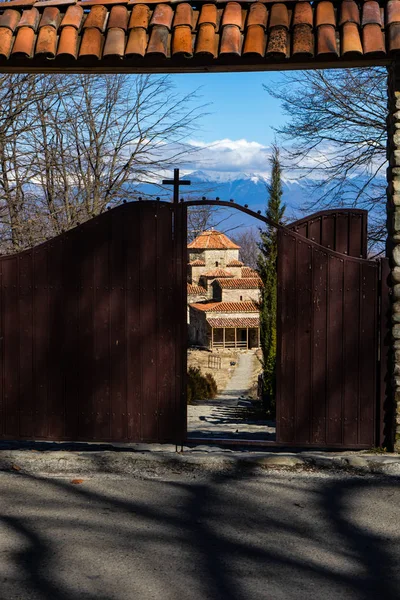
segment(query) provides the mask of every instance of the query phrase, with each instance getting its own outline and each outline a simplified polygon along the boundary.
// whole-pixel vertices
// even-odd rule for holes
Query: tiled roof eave
[[[264,72],[299,70],[316,69],[349,68],[382,66],[389,66],[394,59],[388,57],[380,59],[371,59],[340,61],[342,60],[306,62],[289,61],[281,62],[277,61],[265,63],[255,62],[240,62],[236,61],[231,63],[215,61],[211,63],[205,62],[198,62],[188,65],[188,61],[154,62],[147,60],[140,62],[124,60],[108,61],[60,61],[56,59],[10,59],[6,61],[0,59],[0,68],[3,73],[49,73],[60,74],[64,73],[83,74],[87,73],[106,74],[124,73],[129,74],[169,74],[186,72],[191,73],[217,72],[221,73],[232,72]]]
[[[221,1],[216,4],[204,2],[146,2],[111,0],[76,1],[54,0],[35,2],[31,0],[13,0],[0,3],[0,66],[3,72],[148,73],[255,71],[388,65],[394,57],[400,55],[400,0],[388,2],[358,2],[347,0],[315,2],[290,0],[254,2]]]

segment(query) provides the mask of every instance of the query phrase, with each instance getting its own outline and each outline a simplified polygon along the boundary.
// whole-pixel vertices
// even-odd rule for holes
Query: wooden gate
[[[17,439],[137,441],[179,442],[186,436],[185,387],[185,353],[186,259],[185,210],[168,203],[138,202],[123,205],[29,251],[0,258],[1,293],[0,298],[1,357],[0,398],[0,437]]]
[[[378,404],[378,304],[379,262],[366,260],[366,215],[362,211],[342,210],[319,213],[278,231],[278,270],[277,443],[283,443],[332,447],[370,447],[376,444]]]

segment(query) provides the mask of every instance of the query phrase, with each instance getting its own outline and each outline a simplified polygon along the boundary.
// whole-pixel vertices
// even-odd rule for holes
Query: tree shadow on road
[[[101,476],[86,478],[81,485],[72,485],[70,480],[38,477],[24,474],[8,475],[9,481],[2,491],[1,531],[4,542],[1,552],[4,576],[0,583],[1,597],[52,600],[108,600],[138,598],[245,600],[252,598],[308,598],[313,597],[398,600],[400,552],[394,535],[398,520],[388,525],[388,519],[400,516],[399,479],[368,478],[343,476],[299,478],[298,474],[269,472],[260,477],[250,468],[234,468],[228,473],[211,473],[206,476],[193,472],[146,479],[127,477],[101,480]],[[382,528],[374,517],[374,511],[381,511]]]

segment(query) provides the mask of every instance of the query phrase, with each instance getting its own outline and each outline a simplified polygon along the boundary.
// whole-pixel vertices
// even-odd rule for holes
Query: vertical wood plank
[[[110,218],[102,218],[97,220],[94,235],[94,319],[95,323],[94,340],[94,373],[95,387],[94,391],[95,399],[95,429],[97,439],[108,440],[112,437],[111,433],[110,378],[110,282],[109,261],[110,239]]]
[[[296,403],[295,412],[295,441],[304,444],[310,443],[311,412],[311,345],[312,313],[311,288],[312,284],[312,255],[311,246],[305,241],[297,240],[296,296],[293,300],[296,304],[296,331],[295,335],[296,345],[295,367],[296,371],[295,399]]]
[[[338,212],[336,216],[335,231],[335,248],[336,252],[347,255],[349,250],[349,225],[348,216],[344,213]]]
[[[138,441],[142,439],[141,431],[142,427],[142,376],[141,372],[142,354],[141,308],[140,303],[141,293],[140,266],[142,257],[141,250],[141,240],[143,233],[142,227],[136,226],[142,221],[142,202],[138,202],[134,207],[130,206],[125,221],[127,245],[126,254],[127,282],[127,352],[127,435],[130,440]]]
[[[4,404],[3,408],[4,432],[7,437],[19,438],[19,326],[18,301],[18,259],[14,257],[3,259],[3,332],[4,390]]]
[[[154,241],[157,237],[157,220],[154,203],[149,204],[145,203],[142,206],[142,217],[141,222],[142,228],[140,274],[141,285],[140,302],[142,361],[141,367],[142,371],[142,441],[157,441],[158,437],[157,366],[157,310],[156,279],[157,273],[156,254]]]
[[[48,249],[47,245],[42,245],[33,251],[34,265],[34,299],[33,303],[34,337],[34,386],[33,390],[35,413],[34,433],[36,438],[46,438],[49,432],[48,423],[48,367],[49,357],[48,352],[49,348],[48,289],[47,261],[48,255]]]
[[[321,245],[331,250],[335,250],[335,220],[334,215],[330,214],[331,215],[322,216],[321,233]]]
[[[19,324],[20,328],[19,343],[19,383],[20,403],[19,436],[25,438],[34,437],[34,429],[33,424],[34,418],[32,398],[33,382],[33,306],[32,297],[33,299],[33,257],[32,252],[23,252],[19,258]]]
[[[123,440],[127,438],[126,369],[127,352],[125,318],[126,309],[125,300],[126,275],[125,238],[125,228],[124,224],[125,214],[125,206],[112,214],[111,227],[110,262],[111,293],[110,298],[110,345],[111,367],[111,404],[112,408],[111,421],[111,438],[115,440]]]
[[[363,232],[362,228],[363,224],[361,215],[357,214],[349,214],[349,248],[348,255],[358,258],[363,258]]]
[[[343,260],[331,255],[329,261],[328,290],[327,355],[327,445],[342,444],[342,427],[343,361]]]
[[[359,352],[360,348],[359,309],[361,264],[353,261],[346,261],[344,264],[344,305],[343,316],[344,320],[343,335],[343,346],[344,392],[343,437],[343,443],[350,446],[358,443],[358,416],[359,378]]]
[[[377,398],[376,389],[377,357],[377,296],[378,266],[376,262],[362,264],[362,288],[360,309],[361,315],[361,331],[362,339],[360,345],[360,375],[359,414],[359,444],[374,446],[376,442],[375,431]]]
[[[327,363],[327,317],[328,257],[327,253],[315,248],[313,255],[313,269],[312,273],[313,281],[313,302],[312,306],[313,314],[313,342],[312,365],[312,442],[323,445],[326,441],[326,385]]]
[[[282,443],[294,441],[295,430],[294,426],[295,404],[295,339],[296,317],[295,301],[296,295],[296,241],[295,237],[279,229],[278,234],[278,286],[277,309],[277,337],[278,341],[277,350],[277,441]]]

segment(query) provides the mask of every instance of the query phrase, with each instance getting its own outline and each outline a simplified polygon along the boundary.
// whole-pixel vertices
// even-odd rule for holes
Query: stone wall
[[[260,298],[260,289],[226,289],[222,289],[222,302],[230,302],[249,301],[258,302]]]
[[[389,69],[388,88],[388,157],[389,165],[387,173],[388,186],[387,191],[387,222],[388,234],[387,253],[391,260],[393,300],[392,307],[392,338],[393,342],[392,355],[392,400],[394,404],[394,443],[396,451],[400,451],[400,60],[396,60]]]

